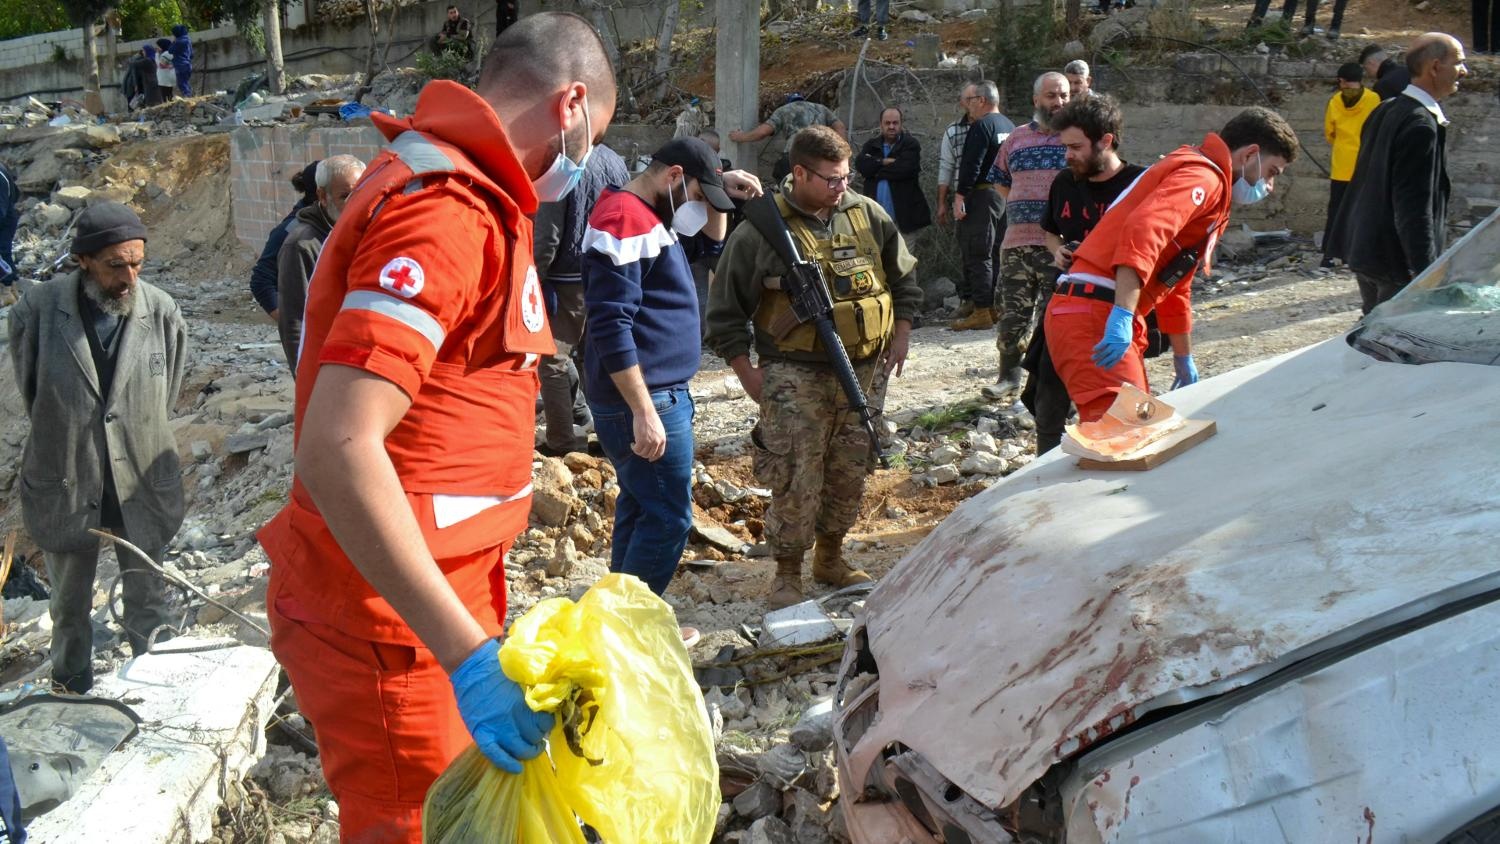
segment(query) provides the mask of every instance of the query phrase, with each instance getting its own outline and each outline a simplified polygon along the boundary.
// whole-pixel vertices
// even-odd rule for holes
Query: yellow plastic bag
[[[606,844],[697,844],[711,839],[720,800],[717,764],[707,715],[671,608],[633,576],[608,574],[575,603],[560,597],[541,602],[514,623],[499,653],[504,673],[523,687],[530,707],[557,714],[547,753],[525,763],[519,777],[493,767],[473,746],[453,762],[430,788],[423,810],[424,840],[428,843],[581,844],[584,840],[574,816],[596,830]]]

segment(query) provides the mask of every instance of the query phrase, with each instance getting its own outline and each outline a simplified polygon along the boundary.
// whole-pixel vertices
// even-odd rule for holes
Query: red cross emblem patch
[[[423,289],[425,278],[423,268],[415,261],[405,257],[396,257],[388,262],[381,270],[379,280],[382,287],[404,298],[413,298]]]
[[[545,305],[536,270],[534,266],[528,268],[521,296],[521,314],[524,327],[530,332],[535,333],[541,331],[545,324]]]

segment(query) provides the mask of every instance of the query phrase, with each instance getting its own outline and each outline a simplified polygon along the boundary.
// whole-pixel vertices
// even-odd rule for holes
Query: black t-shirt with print
[[[1064,242],[1082,241],[1093,228],[1110,205],[1146,168],[1139,165],[1125,164],[1116,175],[1105,181],[1078,181],[1070,170],[1060,171],[1051,185],[1048,202],[1040,223],[1043,230],[1059,236]]]

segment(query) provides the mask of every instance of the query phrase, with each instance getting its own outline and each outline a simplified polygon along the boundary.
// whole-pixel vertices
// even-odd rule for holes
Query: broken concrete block
[[[262,431],[255,431],[247,433],[235,433],[225,439],[225,451],[230,454],[239,454],[266,448],[270,440],[270,432]]]
[[[962,451],[957,446],[945,444],[934,449],[929,453],[928,458],[930,462],[936,465],[941,465],[956,462],[962,455]]]
[[[927,477],[935,484],[941,484],[952,483],[958,480],[962,476],[960,470],[954,465],[952,463],[936,466],[927,473]]]
[[[1007,465],[1005,459],[994,453],[980,452],[965,458],[959,466],[960,472],[964,475],[982,474],[987,475],[999,475],[1004,473]]]
[[[72,210],[78,210],[84,208],[88,203],[89,198],[93,193],[92,189],[79,185],[71,185],[55,191],[52,196],[53,201]]]
[[[563,537],[556,545],[554,553],[545,566],[545,572],[547,576],[556,578],[565,577],[571,572],[578,558],[578,554],[575,543],[571,537]]]
[[[802,750],[810,752],[821,752],[831,745],[833,724],[832,697],[825,697],[806,710],[800,719],[790,732],[790,741]]]
[[[201,440],[197,440],[192,442],[190,446],[191,454],[194,460],[200,462],[208,459],[212,454],[212,445],[207,441]]]
[[[741,553],[746,547],[746,543],[741,539],[721,526],[695,516],[692,523],[691,534],[694,538],[729,553]]]
[[[968,433],[966,439],[967,445],[970,451],[980,453],[994,453],[997,449],[996,442],[993,436],[987,433],[981,432],[976,430]]]
[[[44,231],[49,233],[58,231],[65,227],[71,219],[72,215],[68,209],[62,206],[48,202],[42,202],[37,205],[32,212],[36,225]]]
[[[269,431],[292,423],[294,418],[293,414],[289,410],[271,414],[255,424],[257,429],[263,431]]]
[[[121,141],[120,133],[114,126],[94,124],[86,126],[82,131],[81,144],[92,149],[104,149],[118,145]]]
[[[816,602],[811,600],[768,613],[763,617],[760,644],[764,647],[786,647],[819,643],[834,638],[838,632],[837,628]]]
[[[774,746],[756,758],[756,769],[762,774],[764,781],[782,790],[788,789],[805,781],[811,785],[812,773],[806,754],[789,743]]]
[[[818,797],[806,789],[797,788],[788,792],[785,796],[786,809],[784,813],[795,840],[801,844],[831,844],[832,840],[827,827],[830,813],[824,809]]]
[[[763,780],[758,780],[743,792],[734,798],[732,804],[735,813],[752,821],[762,818],[776,815],[780,812],[782,801],[780,792]]]
[[[575,496],[554,487],[534,486],[532,498],[531,512],[541,524],[551,527],[560,527],[566,524],[575,509],[583,506],[582,501]]]
[[[62,175],[62,162],[53,154],[49,152],[40,155],[17,175],[17,184],[25,194],[49,194]]]
[[[796,840],[793,836],[791,829],[786,823],[775,817],[767,817],[759,819],[750,827],[744,840],[745,844],[796,844]]]

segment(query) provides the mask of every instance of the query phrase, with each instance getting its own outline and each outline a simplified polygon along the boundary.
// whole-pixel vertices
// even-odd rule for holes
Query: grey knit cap
[[[106,247],[126,241],[147,239],[147,231],[137,214],[125,205],[115,202],[102,202],[86,208],[78,217],[71,252],[77,255],[91,255]]]

